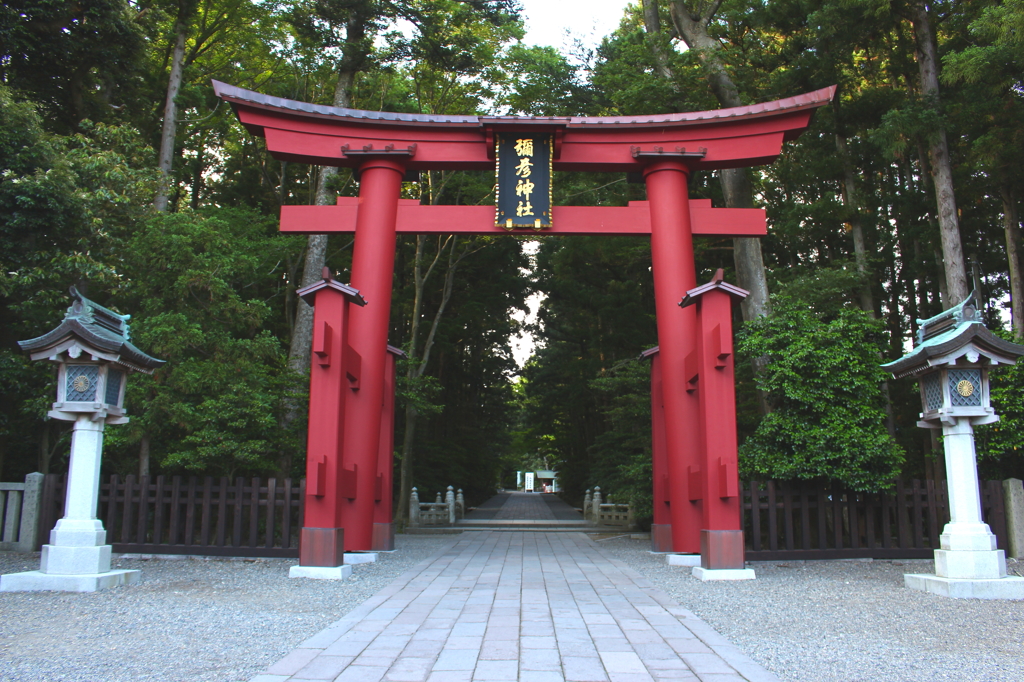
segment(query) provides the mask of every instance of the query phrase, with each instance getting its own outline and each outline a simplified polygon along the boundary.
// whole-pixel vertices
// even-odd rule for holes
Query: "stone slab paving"
[[[758,665],[716,631],[623,564],[609,558],[583,533],[507,532],[464,532],[452,545],[411,570],[335,624],[306,641],[251,682],[315,680],[366,682],[651,682],[658,680],[686,680],[706,682],[778,682],[778,678]]]
[[[514,492],[509,495],[504,504],[494,517],[497,520],[555,520],[555,516],[550,507],[542,498],[551,496],[540,493],[532,493]]]

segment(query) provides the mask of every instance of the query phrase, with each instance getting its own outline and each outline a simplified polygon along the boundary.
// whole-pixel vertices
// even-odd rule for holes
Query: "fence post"
[[[583,512],[585,520],[590,520],[592,512],[591,506],[592,502],[591,495],[591,490],[587,488],[585,495],[583,503]]]
[[[456,504],[459,518],[463,518],[465,515],[465,503],[462,489],[458,489],[456,496]]]
[[[593,519],[595,523],[600,524],[601,520],[601,510],[600,508],[602,499],[601,497],[600,486],[595,486],[592,499],[593,511]]]
[[[43,482],[45,477],[42,473],[29,473],[25,479],[25,486],[23,494],[20,524],[17,547],[18,552],[32,552],[35,548],[41,509],[41,502]]]
[[[419,525],[419,521],[420,503],[418,495],[417,488],[413,486],[411,493],[409,505],[409,525],[414,527]]]
[[[449,524],[454,525],[456,518],[456,505],[455,494],[452,486],[448,486],[445,498],[445,502],[448,508]]]
[[[631,499],[627,507],[627,526],[629,530],[633,530],[635,526],[634,505]]]
[[[1006,524],[1008,539],[1007,555],[1016,558],[1024,558],[1024,483],[1019,479],[1012,478],[1002,481],[1005,502]]]

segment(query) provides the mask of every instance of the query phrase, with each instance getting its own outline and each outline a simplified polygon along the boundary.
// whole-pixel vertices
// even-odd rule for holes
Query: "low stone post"
[[[456,502],[458,517],[463,518],[465,514],[465,503],[462,489],[458,489],[456,496]]]
[[[442,495],[439,491],[436,496],[435,503],[436,504],[443,504]]]
[[[583,503],[583,508],[584,520],[591,520],[592,511],[591,506],[592,502],[591,495],[591,490],[587,488],[585,495]]]
[[[1024,483],[1019,479],[1010,478],[1002,482],[1004,491],[1008,541],[1007,551],[1009,556],[1020,559],[1024,557]]]
[[[41,494],[45,475],[41,473],[29,473],[25,479],[25,486],[22,499],[21,517],[17,547],[18,552],[34,552],[36,542],[41,508]]]
[[[448,485],[445,497],[445,502],[448,508],[449,525],[454,525],[456,518],[456,506],[454,488]]]
[[[599,485],[594,488],[593,501],[592,503],[593,507],[593,521],[599,525],[601,521],[601,511],[600,507],[602,503],[602,498]]]
[[[635,527],[635,523],[634,506],[631,501],[627,508],[627,523],[628,529],[633,530]]]
[[[416,527],[420,525],[419,513],[420,511],[420,503],[418,495],[417,488],[413,486],[411,493],[409,505],[409,523],[410,527]]]

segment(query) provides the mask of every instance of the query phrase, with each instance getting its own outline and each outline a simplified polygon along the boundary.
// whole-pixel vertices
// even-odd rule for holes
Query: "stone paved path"
[[[778,682],[778,678],[759,666],[689,611],[681,607],[628,567],[605,556],[594,542],[580,532],[464,532],[453,544],[406,573],[337,623],[308,640],[251,682],[283,682],[287,680],[336,680],[340,682],[472,682],[637,682],[659,680],[700,680],[704,682]]]
[[[554,520],[555,516],[543,498],[552,496],[536,493],[523,493],[517,492],[511,494],[494,517],[497,520]],[[561,502],[567,507],[567,503]]]
[[[594,525],[587,522],[580,513],[553,494],[511,492],[503,492],[492,498],[457,522],[456,526],[469,529],[540,530],[575,530]]]

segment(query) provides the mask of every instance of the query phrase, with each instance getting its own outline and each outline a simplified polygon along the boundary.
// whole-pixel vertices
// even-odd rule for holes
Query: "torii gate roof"
[[[759,165],[772,162],[780,153],[783,141],[795,139],[809,124],[813,111],[833,100],[835,86],[776,101],[735,108],[708,111],[624,117],[549,117],[433,115],[367,111],[320,105],[275,97],[214,81],[215,94],[231,104],[243,125],[253,134],[265,138],[269,152],[278,159],[329,166],[357,167],[367,153],[401,155],[408,170],[493,168],[495,132],[535,131],[555,133],[555,170],[616,171],[639,171],[658,157],[683,158],[691,169],[701,170]]]

